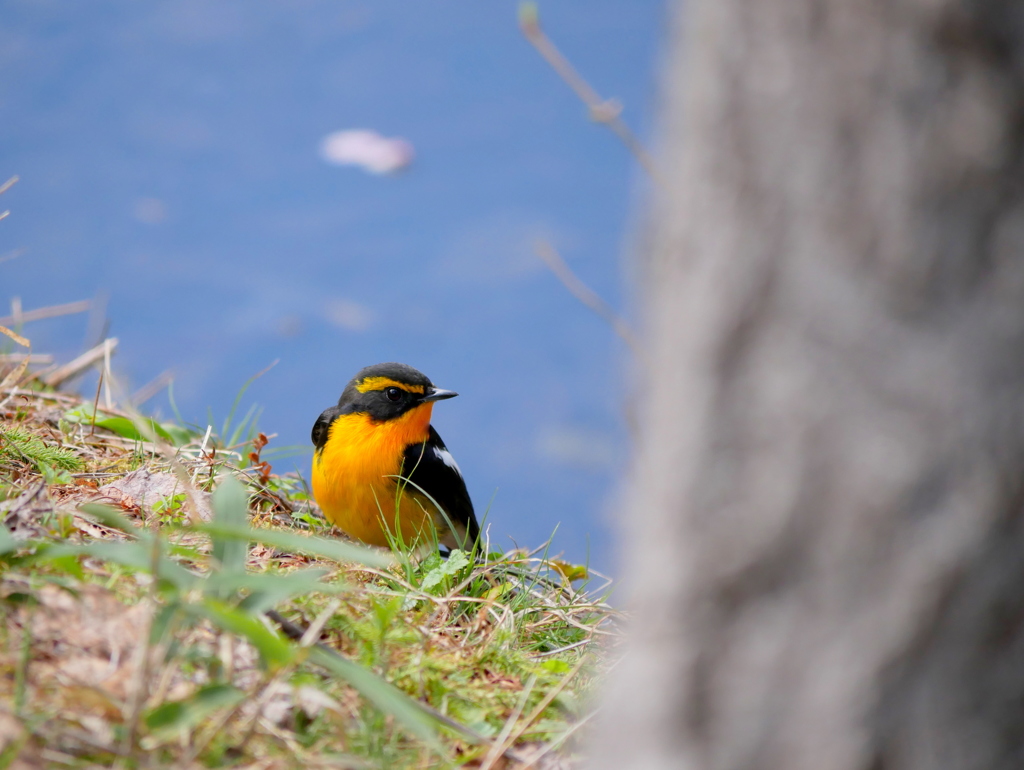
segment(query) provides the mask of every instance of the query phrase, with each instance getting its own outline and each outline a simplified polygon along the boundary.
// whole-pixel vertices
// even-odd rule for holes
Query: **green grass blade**
[[[237,446],[242,440],[251,426],[255,426],[261,411],[257,405],[253,404],[243,418],[233,430],[228,434],[230,426],[227,422],[225,425],[225,430],[222,436],[227,447]]]
[[[48,544],[41,548],[34,557],[34,561],[49,561],[68,556],[89,556],[121,565],[140,572],[150,573],[152,569],[153,556],[151,543],[131,541],[96,541],[80,545],[66,543]],[[157,568],[157,577],[167,581],[180,590],[187,590],[194,586],[199,578],[162,554],[158,557]]]
[[[274,671],[294,661],[297,649],[264,625],[260,618],[208,596],[201,603],[184,605],[183,609],[190,614],[208,619],[224,631],[244,637],[252,643],[269,669]]]
[[[194,728],[206,720],[216,711],[235,706],[245,697],[245,693],[232,685],[224,684],[212,684],[204,687],[185,699],[161,704],[150,711],[144,717],[144,723],[152,735],[160,741],[175,738],[183,731]]]
[[[168,385],[167,392],[168,401],[177,422],[181,425],[187,425],[178,407],[174,393],[175,380],[173,378]]]
[[[416,736],[440,752],[438,729],[441,723],[418,703],[396,687],[385,681],[373,672],[322,647],[313,647],[309,659],[346,681],[364,697],[384,713],[391,715]]]
[[[322,583],[322,579],[328,574],[330,570],[319,568],[301,570],[288,574],[210,574],[206,580],[207,590],[211,595],[234,596],[245,590],[249,594],[237,607],[247,612],[258,614],[294,597],[315,592],[326,594],[335,594],[348,590],[348,586]]]
[[[212,495],[213,521],[215,525],[232,529],[246,526],[248,517],[248,493],[243,484],[233,477],[228,476],[222,480]],[[248,548],[246,542],[237,539],[227,538],[213,534],[212,538],[213,542],[213,557],[219,563],[221,573],[231,573],[244,572]]]
[[[242,398],[250,386],[259,378],[277,364],[279,360],[276,360],[267,367],[246,380],[241,387],[234,400],[231,408],[222,428],[221,437],[226,438],[238,407]],[[213,424],[211,412],[210,424]]]
[[[391,567],[395,562],[391,554],[338,540],[330,540],[323,538],[270,529],[255,529],[247,527],[230,527],[214,523],[196,526],[195,529],[205,532],[213,537],[228,538],[239,540],[246,540],[289,551],[327,559],[342,563],[356,563],[380,569]]]

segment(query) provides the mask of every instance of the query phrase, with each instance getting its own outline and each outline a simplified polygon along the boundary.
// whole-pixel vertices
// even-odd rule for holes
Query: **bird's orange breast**
[[[427,441],[433,403],[425,403],[392,420],[376,421],[364,413],[341,415],[331,424],[327,440],[322,449],[314,455],[312,474],[313,492],[326,518],[352,537],[372,545],[389,546],[385,528],[396,535],[400,531],[404,542],[412,542],[419,535],[428,516],[427,509],[413,489],[407,486],[401,494],[395,477],[401,472],[403,453],[408,445]]]

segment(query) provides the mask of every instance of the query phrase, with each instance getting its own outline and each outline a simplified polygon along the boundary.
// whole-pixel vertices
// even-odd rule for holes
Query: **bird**
[[[436,387],[427,376],[409,365],[392,362],[363,367],[346,385],[336,406],[324,410],[313,425],[311,437],[315,447],[311,475],[313,493],[326,519],[355,540],[376,546],[430,542],[428,521],[436,527],[437,543],[448,548],[470,550],[479,539],[480,530],[461,470],[431,422],[433,403],[458,396],[456,392]]]

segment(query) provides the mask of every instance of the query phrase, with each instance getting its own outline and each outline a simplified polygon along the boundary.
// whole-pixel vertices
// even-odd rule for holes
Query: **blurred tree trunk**
[[[1024,768],[1024,31],[1022,0],[687,0],[677,15],[665,94],[663,170],[671,181],[655,213],[646,294],[653,366],[633,390],[643,432],[622,519],[632,634],[609,685],[590,763],[595,768],[858,770]]]

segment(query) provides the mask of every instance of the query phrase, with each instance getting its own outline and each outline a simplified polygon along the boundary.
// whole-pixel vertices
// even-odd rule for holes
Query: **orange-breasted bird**
[[[481,533],[461,471],[431,423],[433,403],[456,396],[457,392],[437,388],[423,373],[401,363],[383,363],[364,368],[346,385],[337,405],[324,411],[313,425],[312,438],[315,448],[312,470],[312,490],[326,518],[350,536],[371,545],[389,546],[389,535],[406,543],[425,542],[428,520],[436,527],[438,542],[449,548],[471,548]]]

